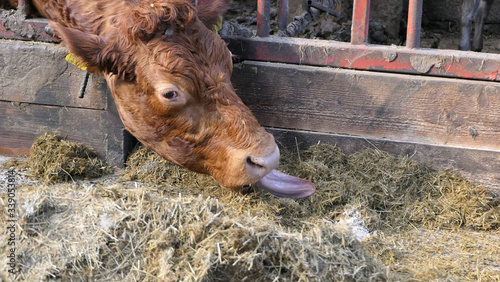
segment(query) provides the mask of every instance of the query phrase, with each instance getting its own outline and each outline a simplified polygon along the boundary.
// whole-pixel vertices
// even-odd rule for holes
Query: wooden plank
[[[311,132],[299,131],[293,131],[278,129],[268,129],[275,137],[277,141],[287,146],[294,146],[298,143],[303,149],[319,142],[333,144],[340,148],[345,154],[351,154],[366,149],[377,149],[399,155],[411,156],[413,160],[424,163],[434,169],[448,169],[461,175],[466,179],[484,186],[493,193],[500,196],[500,151],[494,151],[471,149],[403,142],[358,137],[332,134],[323,134]]]
[[[65,61],[67,51],[63,48],[54,44],[26,42],[18,41],[0,40],[0,100],[26,103],[95,109],[107,109],[107,96],[103,94],[107,89],[106,83],[103,77],[98,75],[91,75],[84,98],[77,98],[84,72]]]
[[[409,142],[422,144],[459,147],[485,150],[500,151],[500,87],[498,83],[370,72],[247,61],[234,69],[232,80],[237,92],[264,126],[322,132],[401,142]]]
[[[129,149],[132,138],[124,132],[122,123],[117,112],[116,107],[103,77],[98,75],[91,75],[83,100],[77,97],[83,75],[83,71],[67,63],[64,58],[68,52],[63,48],[53,44],[16,41],[0,40],[0,153],[17,154],[27,154],[34,139],[44,132],[53,131],[68,137],[69,140],[82,142],[95,150],[98,155],[106,160],[110,165],[122,166]]]
[[[69,140],[81,142],[94,149],[98,155],[112,165],[122,166],[127,149],[124,137],[123,126],[113,104],[110,111],[88,109],[9,102],[0,102],[0,147],[0,154],[28,154],[34,139],[45,132],[56,132],[63,136],[67,136]]]
[[[369,45],[352,45],[348,43],[334,41],[293,38],[281,38],[272,36],[264,38],[225,38],[232,53],[241,60],[249,60],[319,66],[398,73],[460,78],[467,78],[492,81],[500,81],[500,55],[452,50],[424,49],[413,49],[395,46]]]

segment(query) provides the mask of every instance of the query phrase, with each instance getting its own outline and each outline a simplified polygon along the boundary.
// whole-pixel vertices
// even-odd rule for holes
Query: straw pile
[[[493,237],[500,243],[500,198],[492,196],[484,187],[475,185],[448,171],[435,171],[406,157],[397,157],[378,150],[367,150],[348,156],[332,145],[318,144],[304,151],[283,150],[281,169],[286,172],[313,181],[317,186],[317,192],[309,198],[300,200],[280,199],[258,191],[256,198],[246,198],[245,207],[260,216],[273,218],[276,222],[296,232],[302,232],[305,222],[321,219],[336,223],[337,229],[347,225],[343,230],[358,237],[360,227],[377,234],[364,241],[373,256],[380,259],[395,272],[390,275],[424,279],[438,279],[455,276],[470,279],[500,279],[500,259],[494,257],[500,255],[500,244],[493,244]],[[167,181],[177,189],[189,186],[223,199],[227,192],[207,177],[178,169],[172,173],[161,169],[165,161],[143,147],[137,151],[130,160],[126,175],[127,179],[136,179],[153,184],[161,184]],[[443,256],[436,251],[440,245],[447,245],[450,253],[465,254],[464,248],[473,249],[477,254],[461,256],[447,254]],[[424,236],[430,240],[415,240],[415,236],[432,232],[433,236]],[[481,275],[470,269],[471,265],[483,271]],[[173,175],[176,181],[164,179],[165,175]],[[451,245],[447,240],[451,237],[456,238]],[[413,244],[412,252],[406,249]],[[483,234],[475,231],[488,231]]]
[[[180,193],[176,196],[168,196],[159,189],[152,189],[131,183],[103,186],[97,181],[90,185],[80,182],[70,184],[42,185],[34,187],[27,186],[19,193],[19,198],[29,200],[22,208],[20,225],[24,228],[18,254],[21,272],[17,279],[95,280],[186,281],[268,281],[276,279],[326,281],[345,280],[360,281],[385,279],[386,273],[379,263],[364,251],[360,242],[347,233],[339,231],[331,221],[315,219],[305,223],[300,233],[280,226],[273,220],[273,216],[254,211],[257,207],[247,207],[248,201],[236,194],[229,194],[222,199]],[[257,205],[264,209],[267,203],[261,202]]]
[[[229,281],[359,281],[500,280],[500,200],[489,194],[483,187],[474,185],[449,172],[434,171],[406,157],[396,157],[377,150],[369,150],[346,156],[335,146],[320,144],[303,151],[284,150],[280,170],[314,181],[318,191],[308,199],[295,200],[278,198],[258,190],[244,196],[218,186],[210,177],[189,172],[170,164],[147,149],[139,148],[130,158],[125,171],[93,181],[75,181],[70,184],[26,184],[19,190],[19,225],[24,229],[18,253],[22,272],[18,278],[33,279],[79,280],[84,279],[106,280]],[[0,234],[0,242],[5,242],[7,234]]]

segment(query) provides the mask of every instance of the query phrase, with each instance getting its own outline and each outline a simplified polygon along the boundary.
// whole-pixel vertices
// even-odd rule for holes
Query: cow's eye
[[[176,91],[171,90],[166,92],[162,95],[165,99],[170,100],[177,98],[178,94]]]

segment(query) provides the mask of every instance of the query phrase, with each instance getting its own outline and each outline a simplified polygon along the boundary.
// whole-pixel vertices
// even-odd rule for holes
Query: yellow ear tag
[[[87,71],[87,63],[85,62],[79,57],[70,53],[68,53],[66,57],[65,56],[66,61],[85,71],[86,69]]]
[[[218,23],[212,27],[212,31],[217,34],[218,34],[218,32],[222,29],[223,17],[221,16],[220,15]]]

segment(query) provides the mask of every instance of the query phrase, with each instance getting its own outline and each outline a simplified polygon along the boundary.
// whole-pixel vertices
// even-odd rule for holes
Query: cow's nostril
[[[264,164],[255,158],[251,156],[248,156],[246,160],[247,164],[251,166],[252,167],[258,168],[265,169],[265,168]]]
[[[263,154],[259,152],[259,154],[255,154],[253,153],[249,154],[247,153],[246,157],[243,159],[245,172],[250,181],[249,183],[254,183],[263,177],[267,174],[272,170],[278,166],[279,162],[279,150],[276,144],[273,151],[269,150]]]

